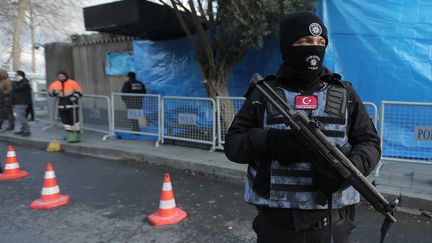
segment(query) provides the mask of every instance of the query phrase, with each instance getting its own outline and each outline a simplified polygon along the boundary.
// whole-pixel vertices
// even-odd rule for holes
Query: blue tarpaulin
[[[325,23],[329,30],[330,43],[326,56],[326,65],[336,72],[341,73],[344,78],[352,82],[363,100],[371,101],[378,105],[383,100],[412,101],[430,101],[432,90],[432,69],[431,65],[432,55],[432,19],[430,15],[432,11],[432,1],[424,0],[392,0],[382,1],[368,0],[358,1],[350,0],[342,1],[322,0],[322,4],[318,10],[323,17]]]
[[[399,0],[377,1],[372,0],[356,1],[352,0],[342,1],[323,0],[319,10],[329,31],[330,44],[326,56],[326,65],[336,72],[341,73],[345,79],[351,81],[363,100],[371,101],[378,105],[384,100],[401,101],[430,102],[432,90],[432,69],[431,65],[432,55],[432,19],[430,15],[432,11],[432,2],[425,0]],[[413,107],[393,106],[392,110],[394,114],[402,114],[390,119],[384,119],[385,124],[383,147],[383,156],[424,160],[432,160],[432,141],[416,141],[414,136],[415,128],[419,126],[425,126],[432,127],[432,121],[427,113],[418,112],[409,116],[403,116],[407,110],[422,109]]]
[[[326,52],[325,65],[333,71],[341,74],[344,80],[352,82],[363,101],[369,101],[379,105],[382,100],[413,101],[422,102],[431,101],[432,85],[432,37],[430,12],[432,14],[432,2],[425,0],[396,0],[378,1],[370,0],[358,1],[350,0],[342,1],[322,0],[317,11],[322,17],[329,30],[329,38],[330,42]],[[138,78],[144,82],[150,92],[164,95],[187,96],[206,96],[198,66],[194,59],[194,53],[186,38],[180,38],[163,41],[152,41],[142,40],[134,42],[134,62]],[[249,50],[242,61],[235,66],[229,84],[230,96],[241,96],[247,87],[252,74],[257,72],[263,75],[274,74],[281,62],[278,41],[268,41],[261,50]],[[385,151],[387,144],[400,144],[401,146],[413,148],[419,144],[410,136],[411,142],[392,139],[383,142]],[[408,134],[413,133],[412,128],[398,124],[397,126]],[[417,118],[407,118],[406,123],[410,123]],[[389,124],[390,128],[397,124]]]
[[[199,67],[195,60],[193,51],[190,44],[186,38],[179,38],[162,41],[156,41],[142,40],[134,42],[134,55],[135,67],[138,79],[144,82],[150,93],[155,93],[163,95],[167,95],[201,97],[208,97],[203,85]],[[264,74],[273,74],[277,69],[280,64],[279,46],[277,41],[268,42],[262,50],[250,50],[245,56],[241,62],[234,66],[229,83],[230,96],[242,96],[246,89],[250,79],[253,73],[258,72]]]

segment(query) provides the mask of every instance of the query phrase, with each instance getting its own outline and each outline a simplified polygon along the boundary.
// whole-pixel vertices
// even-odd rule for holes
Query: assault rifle
[[[392,215],[399,199],[396,199],[390,204],[362,174],[340,150],[338,147],[331,143],[320,129],[321,125],[319,121],[314,119],[310,119],[303,113],[294,111],[259,74],[253,74],[251,81],[252,85],[260,91],[276,110],[277,109],[286,120],[286,124],[294,131],[311,144],[314,150],[328,162],[330,166],[336,170],[340,175],[344,179],[352,186],[379,212],[385,216],[381,231],[381,241],[382,243],[391,224],[396,222],[396,218]]]

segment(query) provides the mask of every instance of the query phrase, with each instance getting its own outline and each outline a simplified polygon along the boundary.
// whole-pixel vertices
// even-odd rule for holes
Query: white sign
[[[144,113],[142,109],[127,109],[127,118],[129,119],[133,119],[137,120],[145,118],[144,117]]]
[[[415,141],[427,141],[432,142],[432,127],[415,127]]]
[[[178,123],[182,125],[196,125],[197,123],[197,115],[188,113],[179,113],[178,116]]]

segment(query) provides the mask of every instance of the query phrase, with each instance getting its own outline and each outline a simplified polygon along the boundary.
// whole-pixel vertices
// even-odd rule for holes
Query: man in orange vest
[[[66,140],[71,143],[74,142],[80,142],[80,127],[78,113],[78,102],[79,98],[83,95],[82,90],[79,84],[75,80],[69,79],[67,73],[63,71],[57,72],[57,79],[49,86],[48,90],[48,94],[53,97],[58,97],[59,100],[58,105],[59,114],[61,118],[67,133]]]

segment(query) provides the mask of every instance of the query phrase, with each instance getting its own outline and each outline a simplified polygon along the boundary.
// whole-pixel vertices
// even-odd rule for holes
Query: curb
[[[78,143],[74,144],[65,143],[61,143],[61,152],[76,154],[106,159],[122,160],[122,159],[135,161],[139,163],[149,164],[159,166],[165,166],[173,169],[187,171],[198,174],[209,175],[218,178],[227,180],[238,183],[243,183],[246,177],[246,165],[231,166],[224,164],[220,164],[219,166],[215,166],[212,164],[203,162],[199,163],[184,159],[175,159],[159,156],[110,148],[105,148],[86,146]],[[30,140],[12,136],[1,136],[0,141],[8,142],[25,146],[30,146],[34,148],[45,150],[49,142],[40,140]]]
[[[160,166],[165,166],[177,170],[187,171],[193,174],[209,175],[216,178],[225,179],[237,183],[243,183],[246,176],[246,165],[231,164],[235,166],[221,163],[216,166],[212,163],[204,162],[200,162],[177,158],[175,159],[166,157],[121,150],[117,149],[85,146],[79,143],[75,144],[61,143],[61,151],[63,152],[107,159],[122,160],[120,159],[132,160],[138,163],[142,163]],[[384,190],[378,186],[378,189],[389,201],[398,198],[400,201],[399,205],[400,209],[398,211],[414,215],[420,215],[426,213],[428,216],[432,210],[432,200],[413,197],[409,195],[398,194],[393,192]],[[8,142],[20,145],[29,146],[39,149],[45,150],[48,142],[40,140],[30,140],[12,136],[1,136],[0,141]]]

